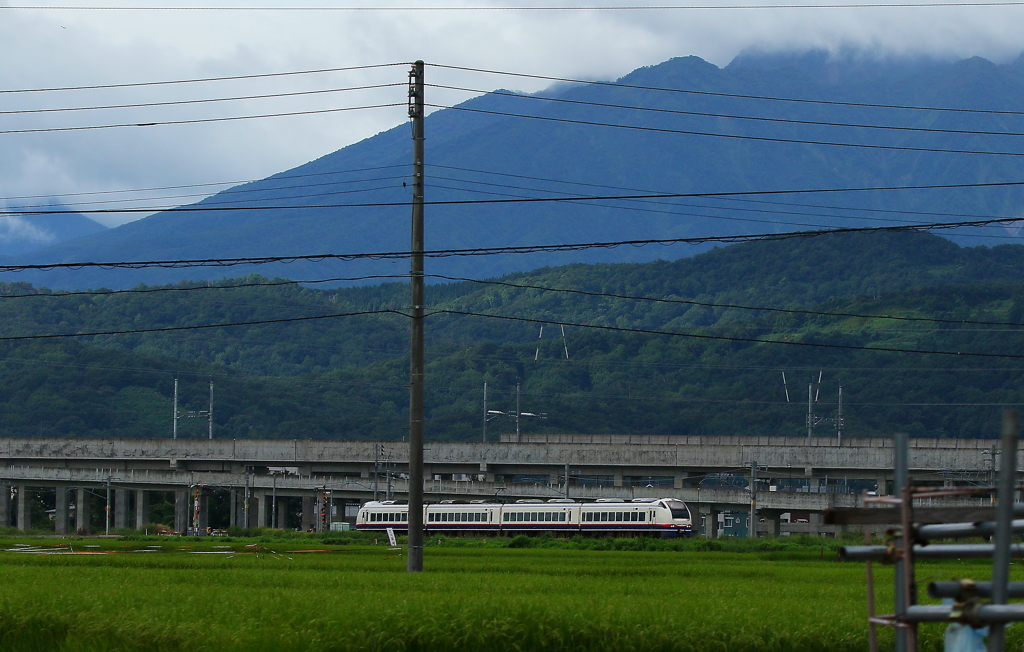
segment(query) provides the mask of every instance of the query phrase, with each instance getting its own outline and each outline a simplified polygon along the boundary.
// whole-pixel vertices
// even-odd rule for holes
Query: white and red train
[[[623,500],[600,499],[595,502],[582,503],[567,499],[537,500],[522,500],[506,504],[477,501],[462,502],[444,501],[424,506],[424,528],[428,533],[435,534],[444,532],[472,534],[518,534],[536,532],[609,535],[613,534],[675,536],[690,536],[693,532],[693,520],[685,502],[671,498]],[[391,527],[396,532],[408,531],[408,506],[394,501],[371,502],[362,506],[357,515],[356,530],[382,532]]]

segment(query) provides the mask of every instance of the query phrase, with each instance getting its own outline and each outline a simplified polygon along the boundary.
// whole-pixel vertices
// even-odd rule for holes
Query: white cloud
[[[54,240],[54,236],[48,232],[28,222],[19,216],[11,215],[0,215],[0,243],[23,242],[48,243]]]
[[[917,9],[803,9],[565,12],[270,12],[145,11],[141,12],[0,10],[0,88],[9,89],[213,76],[379,63],[421,58],[430,62],[574,77],[613,78],[674,56],[697,55],[721,66],[746,49],[863,48],[880,55],[983,56],[999,62],[1015,57],[1024,47],[1024,36],[1019,29],[1024,7],[962,7]],[[261,177],[294,166],[401,123],[405,112],[402,106],[383,110],[192,125],[0,136],[0,197],[123,189]],[[3,110],[156,101],[405,81],[403,67],[298,78],[83,92],[3,95]],[[0,117],[0,129],[152,121],[405,101],[404,87],[313,98],[223,103],[219,105]],[[510,87],[532,92],[547,83],[430,69],[431,81],[483,88]],[[439,103],[459,101],[466,95],[431,91]],[[432,0],[424,5],[450,5],[455,0]]]

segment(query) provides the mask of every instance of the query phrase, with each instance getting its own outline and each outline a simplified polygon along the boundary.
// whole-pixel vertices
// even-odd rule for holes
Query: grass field
[[[861,652],[866,649],[863,564],[841,564],[815,550],[735,553],[714,551],[661,552],[434,546],[426,549],[426,573],[405,574],[405,558],[381,545],[326,545],[314,539],[247,545],[245,541],[150,541],[0,539],[0,651],[348,651],[570,651]],[[984,563],[921,565],[918,578],[989,577]],[[121,554],[50,555],[10,552],[15,546],[69,545],[77,552]],[[890,567],[878,570],[879,609],[887,609],[892,576]],[[941,650],[942,626],[924,627],[924,650]],[[1024,633],[1010,629],[1010,643],[1019,649]],[[884,647],[890,647],[891,633],[883,632]]]

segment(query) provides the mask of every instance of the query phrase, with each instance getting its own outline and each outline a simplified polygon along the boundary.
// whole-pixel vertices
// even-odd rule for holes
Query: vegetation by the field
[[[5,540],[0,545],[5,551],[19,543],[71,545],[81,551],[121,553],[69,556],[0,552],[4,589],[0,596],[0,648],[9,652],[36,651],[330,651],[572,651],[859,652],[865,648],[863,564],[842,564],[829,557],[792,559],[772,553],[583,551],[577,550],[426,547],[426,573],[405,574],[405,557],[383,545],[325,543],[295,538],[256,545],[238,540],[187,541]],[[922,575],[987,577],[985,564],[928,564]],[[892,569],[878,570],[879,609],[888,609]],[[923,651],[941,650],[941,625],[923,628]],[[1011,629],[1011,645],[1020,646],[1021,635]],[[882,632],[883,644],[888,645],[892,635]]]
[[[815,316],[629,300],[462,282],[428,288],[430,311],[446,309],[550,320],[538,343],[539,324],[435,314],[428,322],[427,428],[431,439],[479,439],[483,382],[488,381],[491,409],[514,410],[516,383],[522,385],[522,408],[548,417],[522,421],[525,432],[795,435],[803,433],[807,382],[825,370],[816,413],[834,412],[839,382],[844,388],[847,436],[887,435],[900,428],[915,436],[988,437],[998,433],[999,404],[1016,402],[1024,388],[1024,371],[1012,361],[843,349],[827,349],[568,328],[564,346],[557,323],[571,322],[729,337],[907,349],[1017,353],[1024,348],[1021,327]],[[0,435],[136,437],[169,436],[173,378],[181,374],[181,410],[205,409],[209,377],[215,381],[215,437],[401,439],[407,430],[407,325],[404,316],[380,315],[205,330],[0,344]],[[576,265],[508,276],[502,282],[626,295],[833,312],[1020,323],[1024,314],[1024,246],[966,249],[928,234],[871,234],[737,245],[681,261],[615,265]],[[406,308],[408,287],[398,284],[321,291],[254,277],[215,284],[182,284],[193,291],[88,296],[74,295],[5,299],[0,304],[4,336],[186,326]],[[183,419],[182,436],[206,436],[204,420]],[[24,284],[0,284],[2,295],[35,292]],[[508,420],[491,422],[491,438],[514,427]],[[781,371],[786,371],[793,403],[786,404]]]

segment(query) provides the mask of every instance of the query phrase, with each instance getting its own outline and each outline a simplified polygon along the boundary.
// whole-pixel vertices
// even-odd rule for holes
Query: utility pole
[[[110,532],[111,506],[112,489],[111,484],[112,477],[108,476],[106,484],[106,494],[105,517],[105,534],[109,536]],[[19,496],[19,500],[21,500],[22,496]]]
[[[243,512],[243,528],[248,529],[250,526],[249,514],[250,494],[250,479],[249,472],[250,474],[249,466],[245,466],[244,472],[245,480]]]
[[[757,488],[756,484],[757,480],[757,462],[752,460],[750,475],[750,500],[748,530],[748,536],[756,538],[756,502]]]
[[[276,530],[278,526],[277,519],[277,491],[276,487],[277,481],[277,475],[275,472],[272,476],[273,485],[272,492],[272,503],[271,507],[272,513],[272,528]]]
[[[517,443],[522,443],[521,437],[520,426],[521,407],[520,394],[520,383],[517,383],[516,390],[516,411],[515,415],[516,437]]]
[[[807,444],[809,447],[812,443],[814,423],[813,404],[813,383],[808,385],[808,398],[807,421]]]
[[[213,438],[213,391],[214,391],[212,378],[211,376],[209,383],[209,399],[208,422],[208,437],[211,441]]]
[[[487,422],[488,418],[487,399],[487,382],[484,380],[483,387],[483,418],[482,441],[485,444],[487,440]]]
[[[838,410],[836,419],[837,439],[837,445],[841,447],[844,426],[843,417],[843,404],[842,385],[839,385],[838,398]]]
[[[424,61],[417,60],[409,73],[409,116],[412,122],[413,158],[410,283],[412,304],[411,311],[410,402],[409,446],[408,541],[407,572],[423,572],[423,443],[424,327],[424,126],[425,116],[424,93]]]
[[[173,406],[173,431],[172,438],[177,440],[178,420],[179,415],[178,410],[178,378],[176,377],[174,381]]]
[[[570,470],[570,466],[567,462],[565,465],[564,490],[564,495],[565,499],[569,499],[569,486]]]

